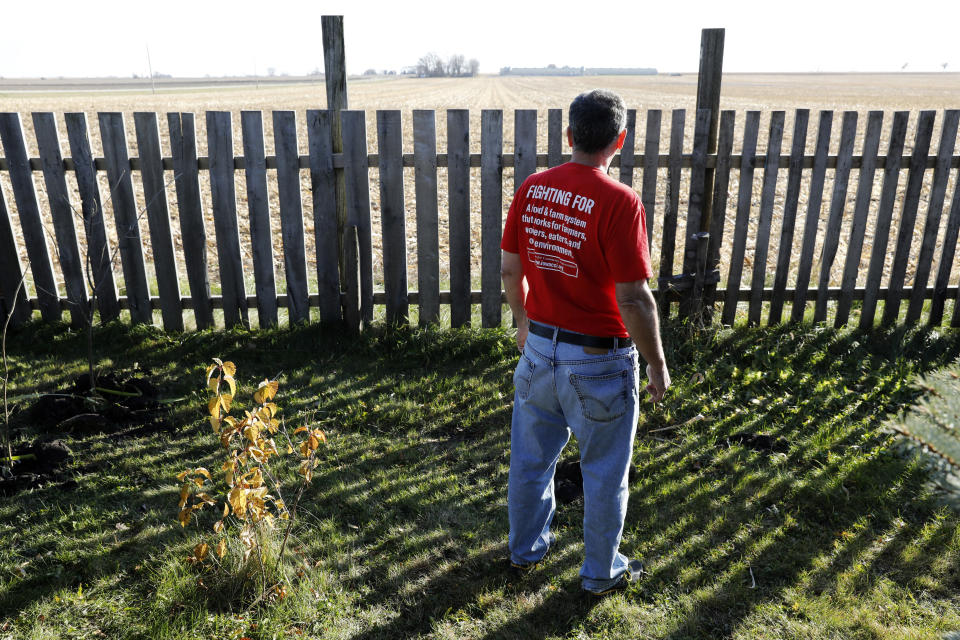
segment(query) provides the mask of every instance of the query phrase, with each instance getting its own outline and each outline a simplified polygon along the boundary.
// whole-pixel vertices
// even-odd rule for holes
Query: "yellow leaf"
[[[315,433],[311,433],[309,437],[309,446],[311,450],[315,450],[319,447],[320,441],[317,437]]]
[[[224,526],[224,521],[221,519],[214,523],[213,528],[213,529],[216,533],[220,533],[223,530]]]
[[[199,493],[195,496],[206,504],[215,505],[216,501],[207,493]]]
[[[196,477],[192,480],[198,487],[202,487],[204,483],[204,479],[200,477]]]
[[[261,404],[270,400],[276,395],[280,384],[276,381],[271,381],[264,379],[258,386],[258,390],[261,394],[262,399],[257,402]]]
[[[185,527],[189,522],[192,511],[191,507],[186,507],[180,511],[178,515],[178,519],[182,527]]]
[[[223,518],[226,518],[229,514],[229,504],[225,502],[223,512]]]
[[[182,509],[188,498],[190,493],[190,488],[189,484],[184,484],[181,489],[180,494],[180,498],[179,502],[178,507]]]
[[[228,493],[228,501],[235,515],[240,518],[244,517],[246,513],[247,494],[246,490],[240,487],[235,487]]]
[[[209,550],[209,547],[207,543],[198,543],[194,548],[194,556],[198,562],[202,562],[206,557]]]
[[[230,394],[235,396],[236,392],[236,384],[234,378],[230,375],[224,375],[224,381],[229,385],[230,389]]]
[[[244,435],[250,442],[255,444],[260,434],[260,429],[255,425],[250,425],[244,430]]]
[[[224,365],[223,361],[218,358],[215,357],[211,359],[218,365],[222,367]]]
[[[209,380],[213,371],[217,368],[217,364],[210,364],[206,369],[206,376]]]
[[[220,382],[220,376],[215,375],[209,378],[207,382],[207,388],[212,392],[216,393],[218,389]]]
[[[270,417],[274,416],[279,412],[278,408],[276,404],[271,402],[269,402],[264,405],[264,408],[270,411]]]
[[[208,479],[212,479],[210,472],[206,468],[202,467],[195,468],[193,472],[196,475],[203,475]]]
[[[301,426],[294,430],[293,436],[301,432],[308,431],[308,427],[304,426]]]
[[[224,417],[223,421],[229,425],[234,428],[236,428],[238,424],[238,420],[234,417],[230,416],[225,416],[227,417]]]
[[[220,405],[223,407],[224,411],[229,412],[232,402],[233,396],[229,394],[222,394],[218,397]]]
[[[286,453],[288,454],[292,454],[294,451],[293,447],[288,443]]]
[[[325,434],[322,430],[316,429],[314,433],[318,439],[322,441],[326,445],[327,441]]]
[[[232,361],[222,362],[222,367],[225,373],[230,376],[234,376],[236,372],[236,366]]]
[[[301,443],[300,448],[301,457],[305,458],[309,456],[310,453],[309,442],[305,441]]]
[[[221,538],[217,545],[216,550],[218,557],[223,558],[226,553],[226,539]]]
[[[208,411],[211,416],[219,417],[219,408],[221,403],[220,396],[213,396],[208,403]]]
[[[215,415],[210,415],[208,418],[213,429],[215,433],[220,433],[221,422]]]
[[[176,475],[178,480],[183,481],[186,476],[187,474],[188,476],[189,471],[183,471]]]

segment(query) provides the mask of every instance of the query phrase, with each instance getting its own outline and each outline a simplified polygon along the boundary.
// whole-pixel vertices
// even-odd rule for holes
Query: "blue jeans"
[[[597,355],[587,354],[582,347],[531,334],[528,337],[514,376],[515,394],[511,434],[511,453],[508,489],[509,547],[513,563],[525,564],[539,561],[548,551],[550,527],[555,512],[554,475],[557,462],[572,432],[579,444],[584,493],[584,561],[580,573],[583,589],[600,591],[617,583],[626,570],[628,559],[618,551],[623,531],[628,495],[628,474],[639,411],[638,384],[638,354],[634,346]]]

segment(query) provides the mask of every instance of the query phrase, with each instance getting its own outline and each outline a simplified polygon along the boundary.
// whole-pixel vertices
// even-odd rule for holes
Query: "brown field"
[[[556,78],[538,77],[513,78],[425,79],[399,78],[352,79],[349,84],[349,107],[367,110],[368,151],[376,153],[376,109],[401,109],[404,129],[404,153],[413,152],[411,116],[412,109],[437,109],[438,151],[446,152],[445,108],[471,109],[471,148],[478,153],[481,109],[504,109],[504,152],[513,152],[513,108],[538,109],[538,148],[545,153],[547,108],[564,108],[579,91],[599,86],[617,90],[637,113],[637,154],[643,153],[647,109],[686,109],[685,152],[691,151],[697,75],[687,74],[677,76],[640,76]],[[917,111],[929,109],[939,111],[930,154],[937,153],[943,109],[960,108],[960,74],[937,74],[794,74],[774,75],[732,74],[724,77],[721,108],[738,112],[734,152],[738,154],[746,110],[762,111],[758,153],[764,153],[771,111],[787,110],[782,154],[789,154],[795,108],[811,109],[806,145],[808,155],[814,151],[818,110],[835,110],[831,151],[835,155],[842,110],[859,112],[859,141],[854,153],[859,154],[868,111],[885,111],[880,153],[885,155],[892,112],[903,109],[913,113],[904,154],[911,153]],[[6,91],[0,83],[0,111],[20,112],[32,158],[37,155],[29,113],[49,110],[58,114],[62,146],[68,156],[63,112],[85,111],[96,156],[101,152],[95,117],[98,111],[125,112],[131,155],[136,155],[132,112],[157,111],[160,116],[162,142],[169,156],[169,142],[164,114],[169,111],[197,112],[199,155],[205,155],[204,110],[225,110],[234,113],[235,155],[242,155],[238,116],[242,110],[293,110],[297,112],[301,153],[306,153],[305,110],[326,107],[323,83],[286,85],[164,89],[153,95],[149,90],[83,91]],[[409,288],[416,289],[416,250],[413,169],[407,169],[404,176],[407,208]],[[831,285],[839,284],[857,185],[857,170],[852,170],[845,205],[845,220],[840,249],[830,273]],[[767,285],[772,282],[780,233],[780,220],[786,188],[786,170],[780,170],[767,271]],[[763,172],[759,168],[755,175],[751,223],[742,288],[749,286]],[[479,278],[479,170],[475,168],[471,191],[474,244],[472,275]],[[657,202],[648,216],[654,227],[653,259],[657,263],[667,175],[660,170]],[[863,286],[870,253],[870,238],[880,194],[882,171],[877,171],[866,241],[860,262],[859,286]],[[379,193],[376,170],[370,172],[376,275],[380,278]],[[723,257],[729,257],[738,190],[738,171],[731,172]],[[309,257],[313,252],[312,206],[307,172],[302,173],[302,196]],[[446,175],[441,167],[438,178],[441,215],[441,270],[446,265]],[[915,236],[922,232],[934,172],[926,171]],[[793,254],[798,256],[810,175],[804,175]],[[689,186],[686,174],[681,189],[677,260],[681,251]],[[8,176],[0,174],[0,186],[18,234],[19,227]],[[821,230],[826,223],[832,192],[832,169],[828,171],[820,219]],[[216,256],[208,185],[203,181],[211,258]],[[175,191],[171,183],[167,191],[176,244],[180,252]],[[278,278],[283,280],[279,220],[274,216]],[[659,151],[666,154],[669,138],[670,114],[664,113]],[[237,172],[238,211],[245,212],[246,200],[243,172]],[[504,208],[509,202],[513,189],[512,169],[504,170]],[[957,177],[953,170],[948,186],[943,219],[951,205]],[[105,174],[100,180],[108,221],[112,220]],[[270,116],[264,118],[267,154],[273,150]],[[34,175],[42,210],[46,210],[42,176]],[[896,237],[901,207],[895,207],[891,243]],[[241,214],[241,241],[249,245],[249,230]],[[642,171],[634,173],[634,187],[640,190]],[[271,203],[277,203],[276,183],[271,183]],[[211,283],[216,283],[216,266],[210,263]],[[726,259],[720,264],[724,281],[729,265]],[[143,241],[151,274],[149,241]],[[900,194],[905,189],[906,169],[900,177]],[[820,267],[815,263],[812,282],[815,287]],[[933,275],[940,255],[939,237]],[[245,264],[245,273],[252,274],[252,264]],[[914,254],[919,246],[919,237],[914,238]],[[134,174],[135,185],[140,191],[139,176]],[[906,283],[912,282],[913,264]],[[79,201],[74,187],[74,207]],[[821,232],[816,255],[820,255]]]

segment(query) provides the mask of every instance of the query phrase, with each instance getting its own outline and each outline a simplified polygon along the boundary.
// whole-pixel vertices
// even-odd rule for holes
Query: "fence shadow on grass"
[[[728,330],[690,337],[683,327],[667,326],[666,344],[676,386],[661,409],[643,413],[635,454],[636,467],[622,551],[645,558],[647,575],[621,597],[624,605],[676,601],[658,624],[656,635],[673,638],[733,636],[759,606],[786,602],[793,593],[872,593],[884,584],[939,592],[956,586],[957,562],[943,556],[958,526],[957,516],[938,514],[935,498],[926,491],[922,466],[897,454],[881,427],[885,419],[918,396],[909,379],[953,360],[960,351],[960,336],[948,331],[894,328],[864,333],[795,326]],[[357,610],[384,612],[382,621],[366,622],[357,635],[363,638],[411,636],[466,624],[473,636],[543,638],[579,631],[628,635],[647,623],[635,613],[617,617],[579,593],[582,502],[560,506],[556,521],[561,541],[543,566],[518,579],[507,570],[505,497],[514,346],[503,333],[379,330],[352,340],[312,325],[264,332],[238,331],[167,336],[151,329],[107,327],[97,336],[105,358],[155,368],[172,392],[187,399],[174,408],[182,427],[165,443],[138,440],[142,452],[166,465],[181,460],[211,464],[218,452],[202,444],[202,381],[197,377],[212,355],[236,361],[244,383],[282,374],[285,416],[316,420],[334,436],[304,503],[303,531],[332,520],[341,542],[337,550],[305,534],[298,541],[332,573]],[[167,527],[106,550],[89,550],[59,579],[30,578],[0,597],[0,610],[16,613],[33,601],[86,580],[90,567],[130,573],[150,548],[177,543],[183,533]],[[134,500],[173,518],[174,490],[141,499],[142,489],[101,483],[93,492],[82,487],[67,496],[47,489],[18,499],[25,513],[32,505]],[[17,356],[51,361],[66,342],[41,324],[18,330]],[[101,455],[101,468],[123,467],[124,449]],[[148,598],[150,582],[130,575],[121,581]],[[93,544],[105,535],[101,522],[81,534]],[[56,526],[55,517],[44,515],[28,521],[31,528]]]

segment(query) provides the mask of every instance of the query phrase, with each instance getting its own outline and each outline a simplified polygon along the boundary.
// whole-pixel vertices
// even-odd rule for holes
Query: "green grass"
[[[172,404],[173,431],[143,438],[67,437],[75,455],[68,470],[79,486],[71,491],[46,486],[0,502],[0,638],[400,638],[936,638],[960,628],[960,520],[931,488],[922,459],[904,456],[883,423],[918,396],[914,376],[942,366],[960,355],[960,334],[952,331],[891,329],[864,334],[809,326],[733,329],[690,337],[683,327],[668,326],[664,333],[674,384],[662,406],[641,414],[623,552],[644,558],[648,573],[630,591],[597,602],[579,593],[582,504],[561,505],[555,521],[559,544],[542,566],[519,578],[506,571],[506,484],[515,346],[506,330],[379,330],[351,339],[312,326],[259,332],[242,330],[166,335],[155,329],[114,324],[98,330],[96,341],[103,365],[152,369]],[[202,370],[213,355],[237,362],[243,407],[256,380],[280,377],[280,405],[289,427],[315,419],[330,437],[295,529],[294,558],[304,569],[284,601],[247,612],[218,596],[206,575],[182,561],[196,542],[208,536],[214,515],[203,511],[200,525],[182,529],[176,521],[177,471],[197,465],[219,467],[220,449],[203,416]],[[10,335],[13,394],[57,389],[84,369],[83,334],[35,323]],[[729,436],[743,432],[771,434],[789,443],[785,453],[752,450]],[[30,424],[17,418],[19,442],[39,436]]]

